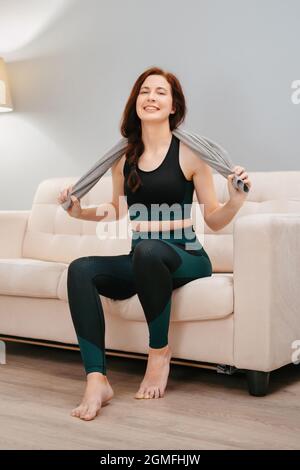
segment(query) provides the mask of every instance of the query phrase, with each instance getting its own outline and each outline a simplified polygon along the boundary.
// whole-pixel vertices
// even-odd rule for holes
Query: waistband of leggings
[[[132,242],[142,239],[159,239],[161,238],[172,241],[185,242],[189,242],[194,241],[197,237],[193,225],[181,228],[167,230],[147,231],[140,231],[132,230]]]
[[[160,230],[152,231],[154,230],[144,231],[139,231],[132,229],[132,233],[139,234],[162,233],[179,234],[184,232],[189,233],[195,232],[193,224],[189,226],[175,229]]]

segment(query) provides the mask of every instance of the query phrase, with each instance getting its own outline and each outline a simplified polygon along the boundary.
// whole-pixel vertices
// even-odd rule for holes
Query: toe
[[[80,411],[80,407],[76,407],[78,408],[74,408],[71,413],[72,416],[75,417],[79,417]]]
[[[157,388],[155,388],[155,395],[154,396],[156,399],[160,397],[159,389]]]
[[[82,406],[82,407],[79,414],[80,418],[83,418],[84,417],[86,413],[88,408],[87,405],[86,405]]]
[[[87,411],[84,417],[84,419],[89,420],[94,419],[96,416],[98,409],[96,406],[90,406]]]
[[[140,388],[138,392],[136,393],[135,398],[141,399],[144,398],[144,389]]]
[[[86,420],[90,420],[94,419],[95,415],[94,413],[88,412],[83,416],[82,420],[83,419]]]

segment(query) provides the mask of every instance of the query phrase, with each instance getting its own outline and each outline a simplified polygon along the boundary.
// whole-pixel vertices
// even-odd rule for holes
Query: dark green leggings
[[[171,306],[171,300],[172,290],[184,285],[193,280],[212,275],[212,266],[209,257],[199,241],[192,226],[184,231],[177,229],[168,231],[168,239],[163,238],[162,232],[151,232],[151,239],[148,232],[133,232],[131,250],[128,254],[112,256],[89,256],[76,259],[69,264],[67,283],[69,306],[80,349],[81,355],[86,373],[95,372],[100,372],[106,375],[105,342],[105,322],[103,310],[99,294],[112,299],[126,299],[137,294],[144,311],[149,330],[149,347],[154,348],[161,348],[167,345]]]

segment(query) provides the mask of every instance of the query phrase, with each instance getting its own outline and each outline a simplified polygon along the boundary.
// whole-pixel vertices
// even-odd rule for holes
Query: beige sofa
[[[195,193],[192,211],[195,229],[213,264],[213,275],[189,283],[173,291],[169,338],[174,360],[183,360],[189,363],[216,367],[217,371],[229,374],[239,370],[246,373],[249,393],[257,396],[266,395],[270,372],[292,362],[293,342],[300,337],[300,171],[250,172],[252,187],[246,202],[229,225],[215,233],[199,217],[200,210]],[[0,339],[29,341],[67,347],[79,347],[69,312],[66,284],[68,264],[76,258],[93,255],[114,255],[130,253],[130,235],[126,236],[129,218],[106,224],[71,218],[56,201],[59,191],[77,181],[78,177],[49,179],[40,183],[36,191],[31,211],[0,211]],[[106,320],[106,350],[112,353],[145,355],[148,349],[148,330],[138,295],[125,300],[114,300],[101,296]],[[82,200],[82,206],[94,206],[111,200],[112,186],[111,176],[106,174]],[[228,200],[227,180],[218,174],[213,174],[218,200],[223,204]],[[107,239],[99,239],[99,226],[108,228]],[[110,236],[118,228],[123,237]]]

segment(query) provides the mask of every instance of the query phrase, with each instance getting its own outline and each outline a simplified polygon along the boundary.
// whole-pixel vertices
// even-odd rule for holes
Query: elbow
[[[115,220],[118,221],[122,219],[127,215],[127,211],[125,211],[115,207]]]
[[[112,209],[112,220],[118,221],[120,218],[120,213],[119,206],[113,202],[111,202],[109,203]]]
[[[221,230],[221,228],[218,228],[212,225],[207,224],[210,230],[214,232],[217,232]]]
[[[214,222],[215,217],[214,216],[215,212],[220,211],[218,210],[222,208],[222,204],[218,203],[218,206],[217,206],[208,213],[204,219],[206,224],[209,228],[211,230],[214,232],[218,232],[223,227],[217,226]]]
[[[208,228],[214,232],[216,232],[220,229],[218,228],[211,223],[208,217],[203,220],[205,220],[205,224],[206,224]]]
[[[114,207],[115,211],[116,220],[120,220],[127,216],[128,210],[128,206],[121,201],[119,204],[112,203]]]

